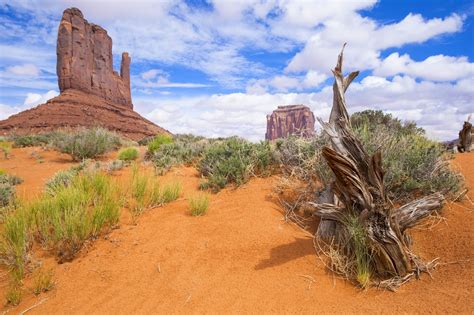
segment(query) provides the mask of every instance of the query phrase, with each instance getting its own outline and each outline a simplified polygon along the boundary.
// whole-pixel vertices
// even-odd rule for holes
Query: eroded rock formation
[[[82,12],[76,8],[65,9],[59,26],[57,44],[57,73],[60,92],[70,89],[74,89],[99,96],[109,101],[132,108],[130,88],[130,57],[125,51],[122,56],[120,75],[113,70],[112,40],[105,30],[99,26],[88,22],[83,16]]]
[[[138,140],[161,133],[170,133],[134,112],[130,91],[130,64],[131,60],[127,53],[122,54],[120,75],[113,70],[112,58],[112,41],[105,30],[99,26],[86,22],[80,10],[75,8],[65,9],[59,27],[57,45],[57,65],[58,83],[61,94],[46,103],[12,116],[0,122],[0,135],[5,135],[11,133],[21,134],[38,133],[64,128],[86,127],[101,126],[119,133],[133,140]]]
[[[267,130],[265,138],[268,140],[274,140],[280,138],[285,138],[291,135],[296,135],[306,137],[308,137],[314,134],[315,123],[315,119],[313,114],[309,107],[302,105],[289,105],[285,106],[279,106],[271,115],[267,115]]]

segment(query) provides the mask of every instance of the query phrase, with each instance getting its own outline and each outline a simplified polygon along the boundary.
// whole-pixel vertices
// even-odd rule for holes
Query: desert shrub
[[[15,189],[12,184],[6,183],[0,183],[0,208],[7,207],[14,200],[15,194]]]
[[[274,152],[276,162],[279,164],[285,176],[293,176],[300,180],[308,182],[314,180],[316,176],[323,186],[328,184],[332,175],[321,153],[322,147],[328,144],[323,135],[317,134],[310,138],[296,137],[292,137],[277,140]]]
[[[137,149],[133,147],[128,147],[130,148],[125,148],[119,151],[118,158],[120,160],[125,161],[129,161],[136,160],[138,157],[139,153]]]
[[[12,146],[10,142],[4,141],[0,141],[0,150],[2,154],[4,159],[8,159],[10,156]]]
[[[154,164],[157,173],[162,174],[169,170],[173,166],[183,164],[188,165],[197,161],[210,143],[210,141],[202,137],[197,137],[190,135],[179,135],[174,137],[174,143],[162,144],[159,149],[155,150],[151,158]]]
[[[370,126],[361,123],[355,130],[357,137],[361,140],[367,151],[371,155],[380,148],[383,156],[383,166],[385,173],[384,181],[389,196],[396,201],[406,201],[411,199],[418,193],[425,195],[438,191],[442,191],[449,197],[461,189],[463,182],[459,174],[451,169],[448,162],[450,155],[445,151],[440,143],[430,140],[424,136],[423,132],[415,126],[408,129],[391,128],[389,124]]]
[[[74,160],[81,160],[89,158],[94,158],[114,149],[117,149],[121,144],[121,140],[115,133],[111,132],[106,129],[96,127],[98,128],[86,129],[81,129],[67,133],[62,133],[54,138],[53,146],[61,152],[66,153],[72,156]]]
[[[59,191],[66,187],[68,187],[72,182],[74,178],[78,173],[79,172],[73,169],[68,169],[70,170],[63,170],[59,171],[50,179],[46,182],[45,186],[45,190],[48,194],[53,195],[55,195],[57,191]]]
[[[40,134],[18,135],[12,135],[9,137],[12,142],[13,140],[13,146],[19,148],[17,147],[22,147],[43,146],[49,144],[57,134],[56,132],[52,132],[50,133]]]
[[[168,144],[173,142],[173,137],[167,134],[158,134],[151,140],[147,143],[148,150],[147,152],[147,156],[149,157],[153,156],[153,153],[157,150],[164,144]]]
[[[124,168],[125,164],[124,161],[120,160],[112,160],[114,161],[107,162],[104,167],[105,171],[106,171],[109,173],[113,173],[113,172],[121,169]]]
[[[210,188],[214,191],[218,191],[230,183],[240,185],[244,183],[253,175],[267,175],[270,171],[270,167],[273,162],[273,157],[271,147],[268,142],[262,142],[255,144],[243,139],[236,137],[232,137],[220,141],[216,141],[209,146],[204,153],[198,165],[199,172],[208,179],[201,186],[202,190]]]
[[[22,183],[23,181],[24,180],[15,175],[11,175],[1,170],[0,171],[0,184],[4,184],[7,183],[11,185],[17,185]]]
[[[6,174],[3,170],[0,173],[0,206],[2,214],[1,217],[3,217],[4,207],[7,207],[12,204],[15,198],[15,185],[22,184],[23,180],[17,176]]]
[[[195,196],[190,198],[189,201],[189,206],[190,212],[192,216],[200,216],[206,214],[209,204],[209,197],[206,195],[202,194],[202,195]]]
[[[80,174],[74,177],[68,185],[57,185],[53,195],[47,195],[28,206],[27,210],[32,216],[32,228],[37,238],[47,248],[52,248],[61,262],[72,260],[76,254],[82,247],[85,241],[100,234],[104,229],[113,227],[118,221],[120,212],[118,192],[115,186],[107,176],[98,172]]]
[[[378,126],[383,125],[389,130],[398,135],[405,135],[424,134],[424,130],[421,128],[416,126],[415,122],[407,121],[403,122],[399,119],[391,115],[380,110],[364,110],[366,111],[357,112],[350,116],[351,125],[355,130],[362,127],[369,128],[370,132],[374,133]]]

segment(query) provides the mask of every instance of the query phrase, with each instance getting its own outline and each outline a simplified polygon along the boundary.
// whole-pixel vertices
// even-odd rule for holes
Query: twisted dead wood
[[[331,146],[323,148],[322,153],[334,175],[334,180],[330,189],[323,193],[323,199],[316,206],[317,210],[315,214],[322,218],[317,234],[321,238],[345,247],[350,238],[346,227],[348,217],[356,218],[364,230],[370,249],[372,267],[375,271],[375,275],[381,278],[394,277],[403,277],[413,272],[419,265],[409,248],[408,237],[404,234],[407,228],[412,227],[436,209],[440,208],[444,199],[442,195],[438,193],[415,201],[396,209],[386,195],[383,179],[382,158],[380,150],[370,157],[352,131],[344,94],[350,84],[357,76],[359,72],[353,72],[344,78],[342,71],[343,55],[344,46],[333,72],[335,79],[333,87],[333,105],[328,124],[318,119],[330,140]]]
[[[459,152],[469,152],[471,151],[472,141],[472,125],[469,121],[465,121],[462,130],[459,132],[458,149]]]

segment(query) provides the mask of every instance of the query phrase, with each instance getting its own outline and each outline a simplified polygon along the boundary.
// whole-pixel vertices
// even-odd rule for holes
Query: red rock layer
[[[39,133],[64,128],[77,127],[81,126],[88,127],[102,126],[110,130],[113,130],[131,139],[137,141],[149,136],[155,135],[159,133],[169,133],[168,131],[156,125],[132,110],[103,99],[103,98],[72,89],[68,89],[59,96],[52,99],[46,103],[12,116],[6,120],[0,121],[0,134],[5,135],[10,133],[23,134]]]
[[[307,106],[301,105],[289,105],[287,106],[279,106],[271,115],[267,115],[267,131],[265,137],[268,140],[274,140],[280,138],[285,138],[291,135],[296,135],[306,137],[308,137],[314,134],[315,119],[313,114]]]

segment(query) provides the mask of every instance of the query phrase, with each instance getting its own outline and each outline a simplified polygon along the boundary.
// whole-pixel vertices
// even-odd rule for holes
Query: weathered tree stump
[[[444,199],[442,194],[437,193],[397,208],[392,203],[386,195],[383,179],[382,158],[380,150],[372,156],[368,155],[360,141],[354,135],[346,108],[345,92],[351,83],[357,76],[359,72],[352,72],[345,78],[342,72],[344,46],[333,72],[335,79],[333,87],[333,105],[328,124],[318,118],[332,145],[323,148],[323,155],[334,174],[334,181],[329,189],[335,195],[331,196],[326,193],[323,201],[313,205],[317,207],[315,214],[322,219],[317,233],[317,237],[342,249],[347,256],[359,259],[361,248],[367,256],[371,278],[380,281],[392,278],[405,279],[425,268],[409,248],[409,238],[405,233],[408,228],[412,227],[436,209],[440,208]]]
[[[469,121],[465,121],[462,129],[459,133],[458,150],[460,152],[469,152],[471,151],[472,143],[472,125]]]

